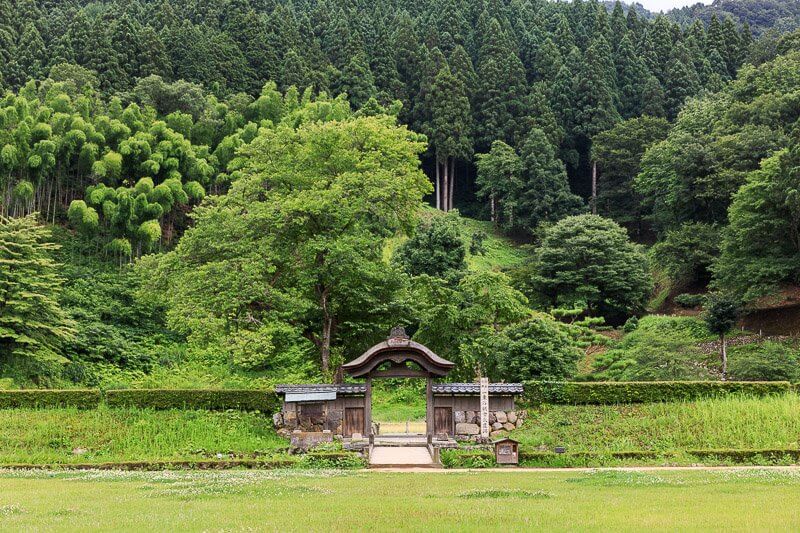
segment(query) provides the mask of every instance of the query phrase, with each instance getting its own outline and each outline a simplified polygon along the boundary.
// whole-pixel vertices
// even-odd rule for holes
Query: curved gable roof
[[[385,362],[389,361],[398,364],[411,361],[417,364],[433,376],[445,376],[456,364],[440,357],[427,347],[410,339],[402,328],[394,328],[388,339],[370,348],[357,358],[343,365],[343,370],[355,377],[362,377],[368,374]]]

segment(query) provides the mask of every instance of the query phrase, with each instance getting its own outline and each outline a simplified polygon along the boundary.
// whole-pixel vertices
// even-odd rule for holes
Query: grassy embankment
[[[513,531],[531,530],[654,531],[715,530],[738,531],[796,531],[800,526],[800,474],[796,471],[752,471],[632,472],[495,472],[391,474],[381,473],[355,474],[347,473],[259,471],[126,473],[110,472],[57,473],[27,472],[0,473],[0,526],[4,531],[165,530],[186,531],[233,530],[328,531],[372,530],[377,531]]]
[[[134,461],[214,460],[220,453],[222,458],[281,457],[288,443],[275,434],[270,417],[259,414],[234,412],[162,411],[102,408],[94,410],[56,409],[0,409],[0,464],[77,464]],[[683,403],[606,406],[545,406],[530,409],[526,425],[510,434],[521,442],[523,452],[551,450],[556,446],[565,446],[568,452],[589,452],[598,453],[644,451],[678,454],[684,450],[730,449],[798,449],[800,445],[800,395],[761,398],[736,397]],[[396,422],[402,421],[406,408],[418,409],[419,405],[398,406],[390,406],[375,419],[387,423],[394,412]],[[641,457],[624,462],[628,464],[664,464],[661,458]],[[593,466],[618,463],[601,458],[563,464],[584,464]],[[692,464],[696,459],[679,457],[670,461],[678,464]],[[405,430],[402,424],[393,431]]]
[[[570,451],[590,451],[594,452],[639,450],[660,451],[672,451],[686,449],[728,449],[797,448],[800,444],[800,397],[796,394],[760,398],[730,397],[692,402],[599,406],[546,406],[530,409],[524,427],[511,433],[528,450],[564,446]]]
[[[0,464],[20,463],[27,464],[65,464],[137,461],[200,460],[221,455],[225,457],[270,457],[280,454],[289,444],[275,434],[270,417],[255,413],[190,411],[177,410],[159,411],[102,407],[91,410],[63,409],[0,409]]]

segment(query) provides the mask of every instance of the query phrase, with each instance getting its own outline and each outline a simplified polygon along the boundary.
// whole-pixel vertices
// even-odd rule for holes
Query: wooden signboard
[[[480,378],[480,421],[481,437],[485,438],[489,438],[489,382],[488,378]]]

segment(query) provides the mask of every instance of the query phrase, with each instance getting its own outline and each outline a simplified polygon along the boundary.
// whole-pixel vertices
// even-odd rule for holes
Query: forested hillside
[[[721,18],[730,16],[740,23],[747,23],[755,34],[761,34],[771,30],[782,32],[790,31],[800,27],[800,5],[796,2],[787,2],[780,0],[714,0],[709,6],[699,3],[670,11],[668,16],[680,23],[690,23],[697,18],[707,22],[714,16]]]
[[[452,377],[470,381],[478,373],[497,379],[563,379],[593,372],[611,378],[638,374],[629,366],[663,368],[632,339],[619,343],[599,333],[614,325],[635,333],[638,317],[669,302],[698,310],[711,290],[702,321],[680,342],[724,341],[749,301],[800,282],[797,203],[800,100],[800,36],[776,30],[757,39],[732,17],[644,17],[618,3],[477,0],[268,2],[241,0],[210,2],[0,2],[0,221],[0,376],[6,386],[101,385],[250,386],[290,379],[340,379],[339,366],[399,324],[457,366]],[[613,349],[593,367],[586,350],[610,343]],[[778,351],[755,351],[773,363]],[[775,374],[762,368],[747,375],[756,378]]]
[[[586,198],[590,193],[590,138],[619,120],[646,113],[673,119],[684,99],[706,89],[715,90],[732,77],[745,58],[751,39],[750,31],[727,18],[714,18],[707,27],[699,22],[679,26],[662,16],[648,21],[617,5],[609,12],[599,2],[457,2],[452,0],[336,2],[250,2],[245,0],[212,2],[61,2],[54,4],[31,1],[13,3],[0,4],[0,69],[4,85],[16,91],[29,80],[45,78],[57,65],[55,80],[77,75],[63,63],[77,64],[96,73],[95,88],[106,94],[153,105],[163,116],[177,110],[196,118],[205,111],[197,86],[182,86],[179,102],[166,95],[141,94],[155,82],[149,76],[196,83],[222,100],[240,92],[256,98],[267,80],[274,80],[282,92],[292,86],[335,94],[346,92],[355,109],[374,97],[384,106],[397,99],[403,103],[400,120],[430,138],[426,167],[438,161],[442,184],[441,206],[470,203],[474,189],[473,154],[488,152],[494,141],[502,141],[521,151],[542,149],[543,138],[528,139],[532,127],[542,130],[555,155],[565,163],[574,192]],[[535,214],[524,212],[519,220],[522,226],[536,225]],[[561,182],[557,168],[547,177]]]

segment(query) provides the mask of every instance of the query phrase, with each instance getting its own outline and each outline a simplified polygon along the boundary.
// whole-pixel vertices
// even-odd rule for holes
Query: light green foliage
[[[333,372],[344,357],[350,358],[396,320],[400,302],[394,298],[404,279],[382,261],[382,241],[399,230],[411,230],[422,197],[431,187],[419,170],[418,155],[423,147],[418,137],[387,116],[355,117],[344,115],[344,120],[307,120],[314,115],[338,119],[338,100],[319,99],[297,109],[272,128],[263,128],[253,142],[241,149],[237,167],[240,175],[227,195],[194,211],[195,224],[172,253],[141,262],[141,269],[152,269],[152,290],[167,301],[169,322],[198,346],[213,346],[228,353],[233,365],[236,353],[242,351],[238,331],[247,330],[246,337],[264,350],[272,345],[261,366],[278,372],[307,361],[316,350],[323,372]],[[279,337],[265,338],[264,325],[283,332]]]
[[[582,352],[575,341],[564,326],[548,315],[538,313],[525,320],[508,327],[490,341],[489,346],[492,351],[488,374],[491,379],[496,380],[522,381],[534,379],[543,380],[561,380],[571,378],[576,371],[576,364]]]
[[[728,347],[729,355],[728,371],[730,379],[747,381],[778,380],[797,382],[800,378],[800,353],[794,342],[782,342],[764,341],[766,342],[733,347]]]
[[[33,216],[14,219],[0,218],[0,298],[0,367],[4,373],[11,373],[45,386],[53,376],[59,373],[61,363],[65,362],[63,349],[65,344],[74,337],[73,322],[59,305],[58,300],[64,280],[59,274],[59,264],[53,260],[52,253],[57,247],[50,242],[49,230],[38,224]]]
[[[636,179],[636,188],[644,195],[647,205],[653,211],[653,222],[660,231],[687,221],[710,222],[724,222],[733,195],[745,183],[747,174],[758,167],[761,160],[771,155],[787,143],[787,134],[797,115],[791,111],[798,81],[795,74],[800,70],[800,52],[793,52],[757,67],[745,66],[737,78],[719,93],[689,102],[683,109],[667,139],[650,147],[642,159],[642,171]]]
[[[541,406],[528,414],[536,419],[536,423],[526,423],[522,429],[513,432],[511,436],[529,447],[566,445],[570,451],[624,451],[639,450],[670,451],[692,449],[738,448],[743,449],[774,448],[794,448],[800,417],[796,409],[800,406],[800,397],[791,393],[758,398],[744,395],[733,395],[719,398],[680,402],[656,402],[630,405],[578,406]],[[597,431],[598,425],[605,430]]]
[[[610,346],[608,350],[596,357],[591,378],[597,380],[632,381],[641,380],[648,381],[712,379],[716,375],[709,369],[715,366],[699,347],[699,343],[714,340],[714,336],[707,329],[701,320],[693,317],[670,317],[653,315],[640,318],[636,329],[626,334],[621,341]]]
[[[525,297],[511,286],[510,278],[503,273],[487,271],[469,272],[455,289],[443,280],[424,275],[412,278],[411,294],[414,305],[413,313],[417,330],[413,338],[427,345],[438,354],[455,362],[458,366],[449,375],[454,379],[473,380],[479,373],[485,375],[487,368],[493,364],[493,344],[504,328],[528,317],[532,314]]]
[[[401,244],[394,252],[393,261],[412,277],[424,274],[442,279],[452,283],[457,284],[466,271],[466,265],[465,258],[467,250],[462,235],[458,212],[454,211],[444,215],[433,215],[417,227],[413,236]]]
[[[513,230],[515,209],[523,185],[522,180],[522,162],[519,156],[513,148],[502,141],[494,141],[488,154],[477,154],[477,172],[476,183],[479,188],[477,193],[480,198],[489,202],[492,221],[500,225],[508,231]]]
[[[646,256],[638,246],[630,242],[625,231],[614,222],[595,215],[579,215],[565,218],[545,231],[541,246],[537,251],[537,266],[532,280],[540,293],[554,305],[584,305],[593,316],[620,317],[638,313],[643,307],[650,293],[652,285],[647,268]]]
[[[39,464],[46,463],[98,463],[108,461],[146,461],[188,459],[208,459],[219,453],[251,453],[258,451],[267,454],[274,454],[287,444],[275,434],[271,419],[259,413],[198,411],[176,409],[163,411],[133,408],[113,408],[103,406],[90,410],[78,410],[73,408],[0,410],[0,419],[7,430],[0,439],[3,443],[0,462]],[[72,454],[75,449],[87,450],[82,454]]]

